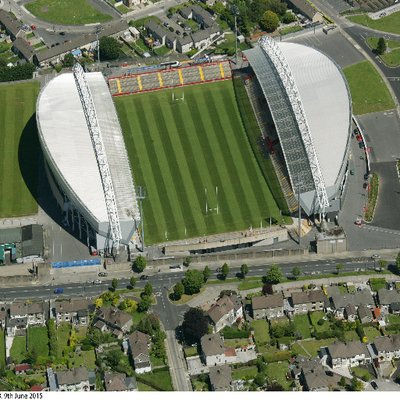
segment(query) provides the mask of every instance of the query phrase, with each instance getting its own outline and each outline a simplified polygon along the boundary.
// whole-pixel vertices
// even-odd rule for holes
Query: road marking
[[[179,79],[182,86],[184,83],[183,77],[182,75],[182,71],[180,68],[178,71]]]

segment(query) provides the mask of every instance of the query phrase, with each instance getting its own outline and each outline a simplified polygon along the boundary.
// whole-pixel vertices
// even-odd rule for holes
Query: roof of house
[[[291,294],[293,305],[311,303],[318,302],[324,302],[325,298],[326,298],[324,293],[322,290],[318,289],[319,290],[314,290],[303,292],[295,292]]]
[[[296,8],[304,15],[310,19],[312,19],[316,13],[317,12],[311,5],[307,0],[289,0],[293,5]]]
[[[220,365],[222,366],[209,367],[209,376],[211,385],[215,391],[222,390],[226,390],[231,385],[232,379],[231,367],[228,365]]]
[[[352,304],[348,304],[345,308],[344,310],[345,312],[348,316],[353,315],[355,315],[357,312],[356,307]]]
[[[21,29],[22,25],[13,15],[3,10],[0,10],[0,23],[5,27],[7,31],[11,32],[15,37]]]
[[[13,302],[10,307],[10,317],[11,317],[19,315],[23,315],[21,316],[32,314],[43,313],[44,311],[44,303],[43,301],[41,302]]]
[[[381,315],[381,308],[377,307],[376,306],[373,310],[373,314],[375,318],[379,318]]]
[[[125,373],[116,373],[108,371],[104,375],[104,379],[106,391],[128,391],[137,389],[136,379],[133,377],[127,377]]]
[[[192,39],[194,43],[197,43],[203,40],[205,40],[209,38],[212,34],[220,32],[220,30],[219,25],[215,23],[215,24],[208,28],[199,30],[191,34]]]
[[[204,25],[208,27],[213,25],[215,22],[210,13],[203,8],[198,5],[193,5],[191,7],[193,11],[196,15],[200,16],[204,24]]]
[[[224,295],[221,299],[220,297],[215,304],[211,306],[207,313],[211,320],[216,324],[223,316],[227,314],[233,310],[237,311],[241,307],[241,303],[239,299],[235,295],[229,296]]]
[[[368,355],[367,346],[358,341],[350,341],[352,342],[344,343],[340,342],[336,342],[328,346],[328,350],[332,358],[344,358],[344,359],[356,356],[357,355],[364,354]]]
[[[303,372],[303,376],[308,390],[313,391],[317,391],[332,389],[337,386],[341,376],[337,374],[327,375],[327,374],[322,367],[315,370]]]
[[[388,305],[394,302],[399,302],[400,300],[400,293],[396,290],[390,290],[383,288],[378,290],[378,296],[379,304],[382,305]]]
[[[396,334],[398,335],[386,336],[380,336],[376,338],[375,337],[374,344],[375,348],[379,351],[388,352],[396,351],[400,350],[400,334]]]
[[[335,293],[331,296],[333,303],[334,307],[337,309],[346,307],[348,304],[352,304],[356,306],[363,305],[375,305],[374,300],[370,290],[368,289],[364,289],[354,294],[345,294]]]
[[[150,340],[149,336],[141,332],[136,330],[128,337],[129,347],[130,345],[131,352],[133,359],[134,359],[142,355],[146,358],[149,357],[149,348],[148,348]]]
[[[26,371],[31,369],[32,368],[30,364],[26,363],[21,364],[15,365],[15,372]]]
[[[88,381],[88,371],[86,367],[77,367],[79,368],[74,368],[70,370],[64,371],[58,371],[56,374],[58,385],[73,385],[78,384],[85,381]]]
[[[252,306],[253,310],[255,310],[271,308],[283,307],[283,295],[280,293],[279,293],[271,295],[254,297],[252,299]]]
[[[169,31],[159,24],[154,21],[155,20],[148,20],[150,21],[146,22],[145,27],[147,29],[161,37],[166,37],[169,32]]]
[[[31,61],[35,52],[35,51],[26,40],[23,39],[18,37],[13,43],[13,47],[21,53],[24,58],[28,61]]]
[[[92,303],[90,300],[86,299],[64,299],[62,300],[56,301],[55,304],[54,308],[56,313],[66,313],[83,311],[87,311]]]
[[[358,315],[360,319],[362,319],[366,317],[368,317],[372,318],[372,314],[371,309],[364,305],[360,305],[358,308]]]
[[[219,334],[208,334],[201,337],[201,346],[202,350],[206,357],[207,356],[218,355],[226,353],[225,352],[225,347],[222,338]]]
[[[400,302],[394,302],[390,304],[390,307],[392,311],[400,311]]]
[[[187,44],[192,43],[192,39],[191,36],[187,35],[187,36],[178,37],[177,43],[178,43],[182,46],[186,45]]]
[[[183,8],[179,11],[182,16],[187,19],[189,17],[193,10],[192,11],[192,7],[188,6]]]
[[[101,308],[98,313],[98,317],[105,321],[108,324],[116,326],[120,328],[121,328],[127,324],[128,322],[132,321],[132,317],[130,314],[113,307],[107,307],[105,308]]]

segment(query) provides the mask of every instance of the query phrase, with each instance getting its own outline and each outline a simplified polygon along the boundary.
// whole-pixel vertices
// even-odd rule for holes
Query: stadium
[[[80,65],[75,65],[73,73],[65,73],[51,80],[41,91],[37,105],[37,122],[40,141],[46,160],[47,172],[53,193],[64,214],[64,221],[96,248],[108,250],[130,244],[139,247],[146,230],[147,244],[242,230],[274,223],[286,223],[283,214],[295,211],[299,202],[306,216],[337,212],[341,206],[348,166],[349,140],[351,128],[351,102],[346,83],[338,67],[327,57],[315,49],[292,43],[278,43],[266,37],[260,40],[258,46],[244,53],[249,65],[243,69],[232,71],[228,62],[209,63],[110,78],[107,83],[101,73],[84,73]],[[256,118],[264,156],[272,162],[265,172],[255,154],[260,151],[251,142],[245,121],[246,113],[240,108],[232,77],[241,80],[251,106],[248,117]],[[141,210],[139,206],[143,185],[148,193]]]

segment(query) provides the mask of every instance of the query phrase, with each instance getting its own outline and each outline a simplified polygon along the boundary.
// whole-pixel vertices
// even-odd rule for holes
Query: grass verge
[[[364,14],[363,15],[349,16],[348,19],[355,23],[366,26],[370,28],[384,32],[394,33],[396,34],[400,34],[400,11],[391,14],[385,17],[375,20],[371,19],[368,15]]]

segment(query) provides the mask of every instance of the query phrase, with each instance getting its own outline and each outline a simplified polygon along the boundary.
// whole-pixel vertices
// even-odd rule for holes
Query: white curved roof
[[[314,48],[290,42],[277,42],[285,57],[296,83],[310,130],[320,166],[326,187],[333,186],[338,176],[346,150],[351,118],[351,101],[344,78],[338,68],[331,59]]]

